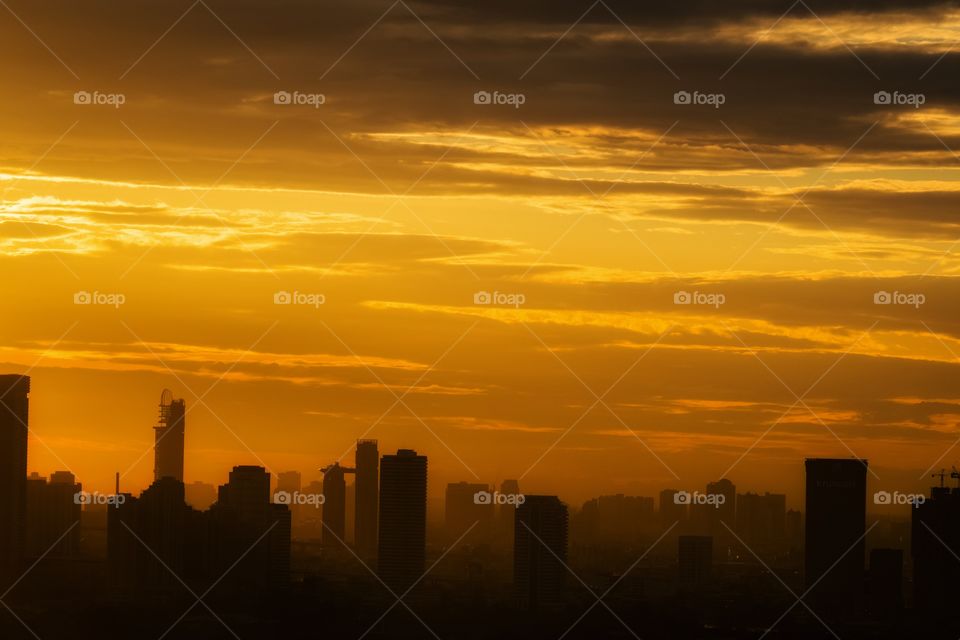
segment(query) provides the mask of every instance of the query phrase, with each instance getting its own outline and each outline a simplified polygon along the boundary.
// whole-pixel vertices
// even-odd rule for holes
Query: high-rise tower
[[[418,455],[414,450],[401,449],[394,455],[384,455],[381,460],[379,528],[378,547],[378,573],[387,585],[401,593],[423,575],[425,560],[427,475],[427,457]]]
[[[324,545],[335,548],[343,546],[345,535],[346,487],[344,474],[356,472],[353,468],[344,467],[336,462],[321,469],[323,473],[323,491],[324,499],[322,517],[323,527],[322,540]]]
[[[855,609],[863,594],[865,552],[866,480],[867,461],[858,459],[806,459],[806,474],[805,581],[810,592],[811,602],[818,612],[847,614]]]
[[[555,605],[561,601],[566,571],[565,564],[567,556],[568,530],[568,508],[557,496],[527,495],[523,504],[516,509],[515,514],[513,570],[514,568],[514,584],[521,606],[535,610],[546,605]]]
[[[0,375],[0,578],[11,577],[22,557],[26,519],[28,419],[30,377],[21,375]]]
[[[371,559],[376,556],[377,546],[379,489],[379,459],[378,444],[376,440],[358,440],[356,447],[355,462],[355,544],[357,551],[362,558]]]
[[[185,402],[181,399],[174,399],[171,390],[165,389],[161,396],[159,422],[155,428],[155,481],[167,476],[183,483],[184,471],[185,410]]]

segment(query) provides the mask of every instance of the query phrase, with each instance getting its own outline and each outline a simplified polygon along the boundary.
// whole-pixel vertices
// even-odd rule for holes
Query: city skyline
[[[231,464],[219,475],[212,475],[201,478],[191,476],[186,459],[190,457],[189,437],[183,432],[170,431],[171,439],[163,429],[165,412],[171,403],[181,411],[170,420],[171,424],[182,427],[186,424],[185,399],[174,399],[169,389],[164,389],[161,405],[161,426],[154,427],[155,433],[153,445],[139,457],[138,462],[148,459],[152,462],[151,481],[166,476],[173,477],[188,484],[195,483],[216,486],[235,464]],[[601,485],[597,492],[585,489],[580,492],[554,492],[570,504],[578,504],[601,495],[614,494],[656,497],[667,491],[695,492],[704,487],[707,493],[713,492],[712,484],[730,482],[730,478],[706,478],[700,485],[676,480],[664,482],[660,485],[633,485],[610,492],[610,485]],[[900,493],[923,492],[936,484],[937,478],[957,471],[956,466],[930,468],[931,473],[915,478],[908,471],[898,477],[903,481],[897,482],[888,477],[886,483],[874,474],[866,479],[872,492]],[[803,506],[803,481],[797,479],[794,469],[777,476],[745,486],[733,481],[739,493],[769,493],[773,489],[785,496],[787,506],[799,509]],[[339,465],[344,460],[357,455],[355,445],[330,465],[303,469],[286,469],[276,470],[268,468],[276,484],[283,473],[298,473],[308,481],[322,482],[328,468],[342,468],[339,475],[346,479],[344,472],[352,476],[355,469]],[[442,517],[447,485],[458,483],[485,483],[479,478],[472,480],[455,474],[440,477],[441,481],[433,484],[428,495],[428,505],[433,505],[430,515],[431,522],[438,522]],[[149,486],[149,482],[141,486],[130,486],[126,473],[116,471],[111,473],[109,482],[96,478],[87,485],[91,491],[107,494],[113,487],[119,473],[124,490],[141,491]],[[868,511],[889,514],[892,508],[905,507],[910,505],[874,502],[868,506]],[[68,472],[79,478],[71,469],[53,468],[41,472],[28,462],[29,472],[47,475],[59,472]],[[172,460],[164,463],[165,468],[187,469],[179,474],[159,471],[157,464],[163,455]],[[484,485],[493,490],[504,480],[513,480],[508,476],[488,480]],[[550,483],[540,483],[536,493],[550,493]],[[804,457],[785,467],[802,469]],[[263,467],[263,460],[254,452],[247,452]],[[32,427],[28,434],[28,440],[37,438]],[[960,477],[954,477],[950,482],[956,482],[960,487]],[[344,485],[354,486],[355,482],[344,481]],[[164,454],[158,454],[158,442]],[[30,456],[32,447],[28,447],[28,461]],[[20,374],[7,374],[12,378]],[[441,513],[434,512],[438,506]]]
[[[91,493],[68,471],[25,476],[31,378],[0,375],[0,430],[4,434],[0,514],[5,523],[0,541],[0,577],[11,591],[39,565],[69,580],[77,559],[103,566],[100,597],[108,607],[132,595],[171,594],[182,587],[206,589],[198,599],[233,636],[237,633],[203,600],[213,589],[234,606],[252,594],[269,597],[311,593],[314,579],[336,577],[341,588],[354,579],[341,562],[357,561],[397,600],[360,636],[372,632],[399,603],[435,637],[437,633],[404,601],[411,592],[423,593],[423,581],[456,547],[473,558],[458,583],[463,595],[482,593],[481,575],[500,564],[499,590],[512,615],[531,621],[562,621],[559,612],[571,603],[570,574],[593,593],[571,565],[594,571],[610,561],[609,552],[635,554],[637,543],[647,548],[565,632],[594,630],[597,620],[580,624],[599,602],[629,634],[637,634],[603,599],[651,552],[645,573],[661,564],[660,575],[677,606],[692,596],[711,609],[717,601],[710,594],[733,578],[742,590],[743,571],[752,564],[773,576],[797,599],[778,619],[766,623],[764,637],[778,626],[810,631],[815,622],[836,638],[835,626],[845,630],[864,624],[914,625],[925,615],[924,626],[952,623],[947,593],[960,570],[949,558],[960,535],[960,471],[935,473],[941,484],[919,494],[875,492],[873,505],[907,507],[909,518],[871,515],[867,459],[805,458],[805,513],[787,509],[784,494],[741,492],[728,478],[707,483],[704,491],[663,490],[657,505],[653,497],[604,495],[573,508],[555,496],[526,493],[514,478],[495,486],[465,482],[447,483],[442,534],[428,523],[428,458],[404,447],[371,463],[381,443],[368,439],[356,440],[356,468],[333,463],[322,468],[323,482],[304,485],[298,471],[288,471],[275,476],[262,466],[236,464],[205,509],[191,504],[183,478],[175,477],[184,463],[185,405],[163,390],[155,445],[155,481],[138,495],[121,491],[118,472],[113,495]],[[788,579],[806,590],[799,597],[767,562],[793,573]],[[376,549],[369,549],[372,527],[368,507],[376,494]],[[304,570],[316,557],[328,565],[322,574]],[[799,603],[812,614],[783,621]],[[345,485],[345,475],[357,475],[366,489]],[[411,632],[392,622],[389,633],[405,638]],[[356,519],[352,532],[346,529],[351,505]],[[30,624],[15,616],[22,628],[38,638]],[[508,583],[502,562],[512,559]],[[164,634],[177,628],[190,608]],[[334,624],[350,626],[349,616]],[[378,477],[375,495],[368,487]],[[635,586],[623,591],[631,599]]]

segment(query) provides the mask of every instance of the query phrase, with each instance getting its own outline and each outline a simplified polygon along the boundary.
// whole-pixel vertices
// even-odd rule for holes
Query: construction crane
[[[338,473],[341,475],[350,473],[355,474],[357,469],[350,467],[344,467],[339,464],[339,462],[335,462],[332,464],[327,466],[320,469],[321,472],[324,473],[324,477],[326,477],[328,473]]]

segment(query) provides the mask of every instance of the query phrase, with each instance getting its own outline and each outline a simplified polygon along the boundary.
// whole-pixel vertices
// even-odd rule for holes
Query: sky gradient
[[[186,479],[220,483],[234,464],[262,464],[275,473],[295,468],[312,480],[320,467],[352,453],[357,437],[379,438],[383,453],[407,446],[429,456],[432,497],[448,482],[521,479],[521,488],[578,502],[602,493],[652,494],[665,486],[691,490],[726,475],[743,489],[789,492],[788,504],[799,505],[804,456],[869,458],[871,488],[926,488],[932,471],[957,463],[960,194],[959,6],[943,2],[686,2],[638,7],[626,2],[354,2],[328,7],[298,0],[115,3],[54,1],[38,6],[17,0],[0,7],[0,127],[1,369],[33,376],[29,470],[72,470],[88,489],[109,490],[118,470],[125,489],[138,491],[152,480],[152,439],[160,393],[166,386],[187,402]],[[123,304],[75,304],[77,292],[122,295]],[[475,93],[523,95],[523,105],[475,103]],[[475,293],[519,294],[522,304],[476,304]],[[276,104],[276,92],[323,96],[323,104]],[[722,105],[677,103],[676,93],[723,96]],[[275,304],[277,292],[298,292],[324,304]],[[76,93],[122,97],[122,105],[77,103]],[[677,292],[706,294],[722,304],[676,304]],[[900,293],[879,305],[877,292]]]

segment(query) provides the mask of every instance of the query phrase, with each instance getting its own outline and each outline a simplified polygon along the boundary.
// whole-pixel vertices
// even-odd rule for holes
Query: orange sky
[[[866,12],[851,0],[820,11],[698,4],[696,13],[611,3],[590,10],[571,2],[495,3],[482,13],[467,3],[351,3],[323,9],[295,0],[147,4],[141,7],[55,2],[44,10],[19,1],[0,11],[0,53],[7,62],[0,83],[0,270],[1,369],[33,376],[29,470],[71,469],[89,489],[109,490],[117,470],[127,491],[143,488],[152,479],[152,428],[164,386],[188,402],[186,479],[220,483],[235,464],[261,464],[274,472],[298,468],[308,481],[361,437],[379,438],[383,452],[411,446],[430,457],[431,495],[441,495],[446,481],[518,478],[527,492],[557,493],[575,503],[605,492],[650,495],[664,487],[696,488],[725,475],[746,490],[784,491],[799,505],[803,456],[869,457],[872,488],[923,489],[932,470],[957,463],[958,375],[958,113],[957,74],[960,10],[939,2],[885,2]],[[475,104],[477,91],[523,94],[523,104]],[[675,93],[724,95],[721,106],[675,104]],[[276,92],[324,97],[323,104],[274,104]],[[277,292],[297,292],[299,304],[274,304]],[[675,304],[679,291],[716,304]],[[74,304],[77,292],[97,293],[96,304]],[[474,303],[477,292],[499,293],[491,305]],[[877,292],[889,292],[895,304],[875,304]]]

